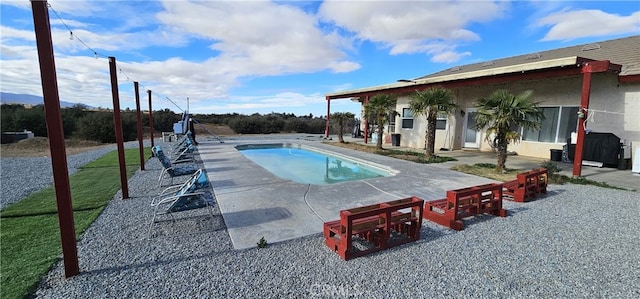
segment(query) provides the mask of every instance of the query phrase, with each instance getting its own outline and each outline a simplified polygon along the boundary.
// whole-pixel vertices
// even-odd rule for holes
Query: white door
[[[468,148],[479,148],[480,144],[481,135],[479,130],[475,130],[474,127],[476,122],[474,117],[476,113],[476,109],[467,109],[465,116],[464,125],[464,143],[463,147]]]

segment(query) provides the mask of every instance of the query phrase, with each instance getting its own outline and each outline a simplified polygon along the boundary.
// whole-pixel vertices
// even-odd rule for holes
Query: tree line
[[[194,114],[193,118],[203,123],[208,123],[229,126],[236,134],[262,134],[281,133],[285,132],[290,133],[300,133],[319,134],[324,133],[325,129],[326,121],[325,117],[315,117],[311,114],[302,116],[297,116],[292,113],[273,113],[262,115],[260,114],[244,115],[236,113],[226,114]]]
[[[290,113],[272,113],[265,115],[258,114],[246,115],[235,113],[226,114],[195,114],[191,116],[198,122],[229,126],[236,134],[265,134],[289,132],[296,133],[323,134],[325,130],[326,121],[325,117],[316,117],[311,114],[300,116]],[[81,104],[77,104],[71,107],[61,109],[64,134],[67,139],[73,138],[96,141],[104,143],[115,143],[115,135],[113,113],[109,110],[91,110]],[[38,105],[28,108],[20,104],[1,104],[0,111],[2,132],[19,132],[26,130],[33,132],[35,136],[47,137],[44,105]],[[153,111],[154,132],[173,131],[173,124],[181,119],[181,115],[168,109]],[[121,117],[124,141],[136,140],[137,136],[137,116],[134,110],[126,109],[121,112]],[[149,132],[149,114],[143,114],[142,120],[143,132]],[[352,125],[352,121],[339,124],[341,126]],[[332,127],[330,132],[334,132],[338,129]]]

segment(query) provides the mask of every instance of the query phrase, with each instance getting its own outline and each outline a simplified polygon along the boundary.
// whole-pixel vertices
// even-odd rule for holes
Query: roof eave
[[[401,82],[376,86],[325,94],[329,98],[336,98],[349,97],[354,95],[399,88],[408,87],[416,85],[434,84],[453,81],[500,75],[515,73],[521,73],[538,70],[555,68],[570,67],[579,67],[582,63],[593,60],[582,58],[575,55],[570,57],[560,58],[507,66],[463,73],[453,74],[414,80],[407,82]]]

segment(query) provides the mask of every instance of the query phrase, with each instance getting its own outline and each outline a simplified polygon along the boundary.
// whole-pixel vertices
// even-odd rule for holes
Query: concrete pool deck
[[[234,247],[239,250],[254,247],[263,236],[268,243],[284,241],[322,232],[323,222],[338,219],[340,210],[413,196],[428,200],[443,198],[447,190],[492,182],[492,180],[450,170],[443,166],[420,164],[388,157],[345,149],[321,143],[322,139],[318,138],[300,139],[276,139],[272,137],[267,139],[227,139],[222,143],[213,140],[201,142],[199,148],[200,157],[204,164]],[[234,147],[243,144],[278,143],[302,144],[387,166],[399,172],[395,176],[323,185],[302,184],[279,178],[247,158]]]

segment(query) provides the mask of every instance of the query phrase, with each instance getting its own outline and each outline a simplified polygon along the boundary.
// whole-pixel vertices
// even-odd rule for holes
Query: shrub
[[[305,119],[292,118],[292,119],[287,120],[284,127],[284,131],[289,132],[301,133],[305,133],[309,132],[309,127],[308,123],[310,123]]]
[[[78,120],[76,136],[81,139],[90,140],[106,143],[115,143],[116,140],[113,117],[113,112],[98,111],[88,113]],[[137,135],[137,127],[135,114],[131,113],[122,113],[121,117],[123,136],[124,141],[135,140]]]
[[[556,163],[549,160],[545,160],[547,161],[543,161],[540,165],[540,167],[547,169],[547,172],[550,176],[560,172],[561,169],[560,169]]]

